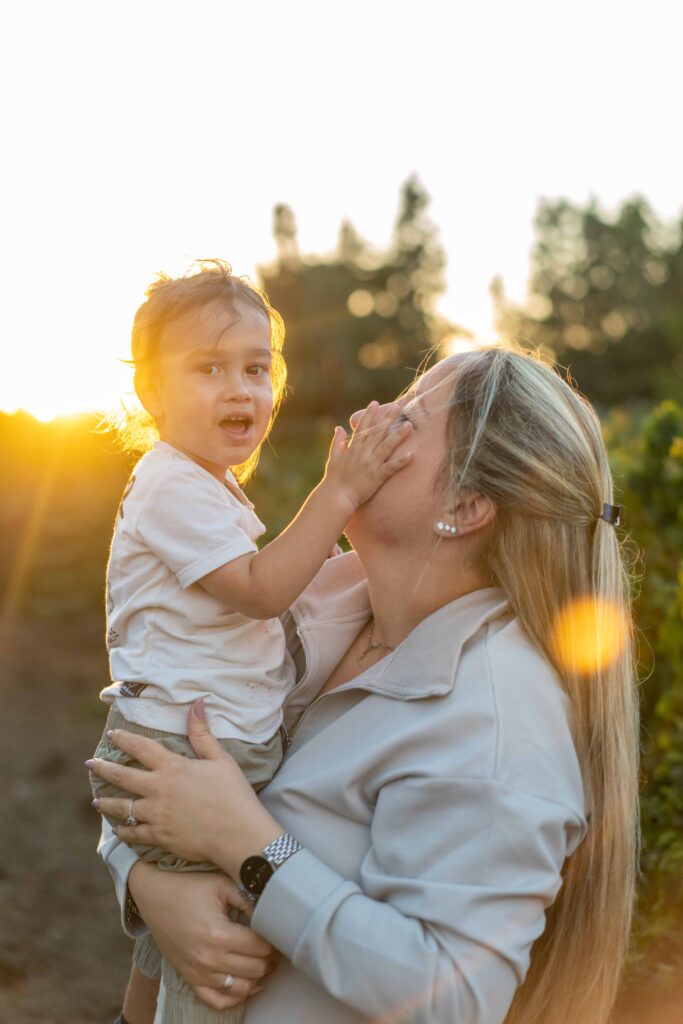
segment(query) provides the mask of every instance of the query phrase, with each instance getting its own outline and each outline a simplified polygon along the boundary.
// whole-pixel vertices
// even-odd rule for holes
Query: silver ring
[[[132,798],[130,801],[128,811],[128,815],[124,824],[128,827],[136,827],[139,823],[133,813],[133,807],[134,803],[137,798]]]
[[[235,979],[232,975],[228,973],[225,977],[222,987],[225,990],[229,993],[231,991],[235,981]]]

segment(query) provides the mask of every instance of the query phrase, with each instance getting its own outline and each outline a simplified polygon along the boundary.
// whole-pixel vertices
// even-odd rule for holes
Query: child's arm
[[[294,519],[281,534],[260,551],[244,555],[220,567],[199,580],[202,586],[229,609],[257,619],[273,618],[283,613],[313,579],[356,509],[370,498],[386,479],[409,462],[411,453],[392,454],[410,433],[411,425],[406,422],[397,426],[398,407],[394,405],[381,408],[374,402],[369,404],[349,441],[342,428],[336,427],[323,479],[311,493]]]

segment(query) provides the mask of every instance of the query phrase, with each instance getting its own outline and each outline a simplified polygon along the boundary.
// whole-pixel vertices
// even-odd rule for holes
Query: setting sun
[[[89,411],[106,411],[116,407],[121,399],[132,387],[132,373],[124,361],[129,355],[130,329],[135,308],[143,299],[142,290],[147,282],[142,276],[138,281],[119,271],[117,288],[112,286],[112,278],[85,268],[80,275],[78,290],[56,276],[41,284],[41,303],[36,303],[31,291],[31,283],[21,280],[14,298],[18,311],[8,329],[14,343],[6,347],[3,357],[3,371],[0,383],[0,410],[11,412],[22,409],[44,422],[59,416]],[[30,317],[24,312],[32,308]]]

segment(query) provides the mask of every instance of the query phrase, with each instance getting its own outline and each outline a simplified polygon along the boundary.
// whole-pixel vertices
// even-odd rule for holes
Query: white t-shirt
[[[294,668],[279,619],[258,620],[227,610],[196,581],[215,569],[257,548],[255,540],[266,531],[229,472],[224,484],[173,446],[161,441],[137,463],[121,502],[112,543],[107,574],[107,643],[113,683],[102,691],[101,699],[116,706],[128,720],[150,728],[186,734],[188,708],[193,701],[203,696],[213,734],[258,743],[268,740],[281,725],[283,700],[294,684]],[[126,696],[126,683],[134,693],[137,682],[146,684],[140,696]]]

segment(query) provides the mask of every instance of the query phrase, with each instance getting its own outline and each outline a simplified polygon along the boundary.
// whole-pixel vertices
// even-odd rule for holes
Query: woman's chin
[[[344,530],[344,535],[354,549],[360,552],[371,544],[374,548],[380,545],[393,545],[396,541],[396,534],[394,518],[387,509],[381,509],[378,505],[373,508],[373,499],[356,510],[356,511]]]

